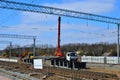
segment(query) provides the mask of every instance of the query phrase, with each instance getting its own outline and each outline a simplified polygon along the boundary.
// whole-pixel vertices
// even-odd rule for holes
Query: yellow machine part
[[[27,56],[28,54],[28,52],[24,52],[22,55],[23,58]]]
[[[33,53],[34,52],[28,52],[28,58],[33,59],[34,58]]]
[[[3,58],[8,58],[10,56],[8,54],[4,52],[2,55]]]
[[[34,57],[35,56],[30,56],[30,59],[33,59]]]

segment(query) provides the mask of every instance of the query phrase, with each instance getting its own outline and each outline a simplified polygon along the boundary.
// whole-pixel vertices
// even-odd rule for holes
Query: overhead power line
[[[35,36],[22,35],[17,35],[5,34],[0,34],[0,37],[5,38],[14,38],[27,39],[35,39],[37,37]]]
[[[12,43],[9,41],[0,41],[0,43]]]
[[[37,5],[24,3],[11,1],[4,0],[0,0],[0,8],[10,9],[24,11],[32,12],[41,13],[49,14],[63,16],[72,17],[76,18],[85,19],[89,20],[102,22],[116,24],[120,24],[120,19],[116,18],[108,17],[94,14],[86,13],[75,11],[64,9],[56,8],[52,7],[44,6]]]

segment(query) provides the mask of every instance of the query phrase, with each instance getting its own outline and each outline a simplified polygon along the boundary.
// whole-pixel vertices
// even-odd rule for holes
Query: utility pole
[[[11,58],[12,48],[12,42],[10,42],[10,46],[9,50],[10,48],[9,53],[9,58]]]
[[[117,24],[118,32],[117,30],[118,34],[118,38],[117,41],[118,39],[117,46],[117,53],[118,61],[118,65],[120,63],[119,58],[119,51],[120,53],[119,48],[119,30],[120,24]]]
[[[36,54],[35,47],[36,38],[33,38],[33,54],[34,58],[36,55],[35,52]]]

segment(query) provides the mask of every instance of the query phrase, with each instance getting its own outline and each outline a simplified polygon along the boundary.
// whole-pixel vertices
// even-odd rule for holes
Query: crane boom
[[[63,57],[64,55],[65,54],[61,53],[60,44],[61,39],[60,41],[60,36],[61,32],[60,34],[61,30],[61,17],[59,15],[58,20],[58,41],[57,46],[57,50],[55,54],[55,55],[59,57]]]
[[[24,11],[32,12],[41,13],[49,14],[63,16],[72,17],[81,19],[85,19],[89,20],[102,22],[114,24],[120,24],[120,19],[116,18],[108,17],[94,14],[86,13],[75,11],[64,9],[57,8],[45,6],[36,5],[32,4],[25,3],[10,1],[4,0],[0,0],[0,8],[10,9]]]

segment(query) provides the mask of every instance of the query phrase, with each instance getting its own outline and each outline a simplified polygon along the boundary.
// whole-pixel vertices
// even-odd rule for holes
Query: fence
[[[118,64],[118,57],[112,57],[98,56],[82,56],[81,58],[81,62],[85,62],[98,63],[103,63],[114,64]]]
[[[4,61],[11,62],[18,62],[18,60],[16,59],[12,59],[4,58],[0,58],[0,61]]]

